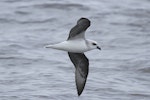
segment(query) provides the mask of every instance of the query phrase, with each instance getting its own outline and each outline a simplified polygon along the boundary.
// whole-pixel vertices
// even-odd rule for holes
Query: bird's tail
[[[43,48],[53,48],[53,45],[47,45]]]

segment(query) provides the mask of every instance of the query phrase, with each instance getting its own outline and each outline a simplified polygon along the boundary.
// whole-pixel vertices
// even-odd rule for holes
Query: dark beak
[[[101,50],[102,49],[98,46],[97,45],[97,49]]]

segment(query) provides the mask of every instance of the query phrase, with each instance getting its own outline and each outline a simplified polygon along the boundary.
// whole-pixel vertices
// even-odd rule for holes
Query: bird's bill
[[[101,50],[102,49],[98,46],[97,45],[97,49]]]

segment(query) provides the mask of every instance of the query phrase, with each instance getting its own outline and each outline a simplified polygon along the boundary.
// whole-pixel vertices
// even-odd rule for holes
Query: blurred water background
[[[150,100],[150,0],[77,0],[7,0],[1,0],[0,3],[0,100]],[[52,49],[48,49],[42,48],[47,44],[57,43],[67,39],[70,29],[75,25],[77,20],[82,17],[88,17],[91,21],[91,27],[87,30],[86,35],[87,38],[95,40],[100,44],[102,51],[95,50],[85,53],[90,61],[90,70],[86,86],[80,98],[77,95],[74,78],[74,67],[69,58],[66,52]]]

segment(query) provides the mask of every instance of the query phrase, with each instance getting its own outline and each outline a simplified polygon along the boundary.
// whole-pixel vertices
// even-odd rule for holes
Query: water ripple
[[[74,3],[70,4],[64,4],[56,3],[52,3],[50,4],[41,4],[33,5],[34,7],[41,8],[49,8],[47,9],[51,8],[56,9],[60,9],[61,11],[61,9],[65,10],[69,10],[73,8],[76,8],[82,10],[88,10],[89,8],[81,4],[72,4]]]

